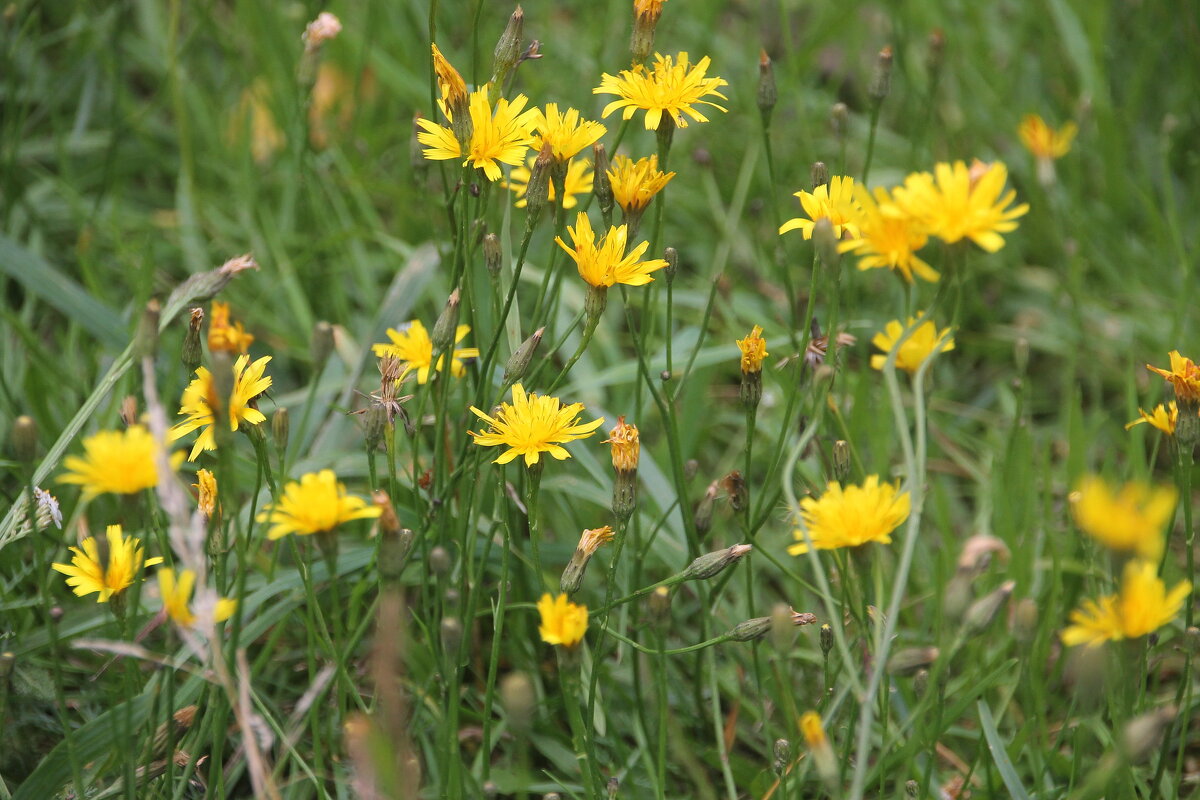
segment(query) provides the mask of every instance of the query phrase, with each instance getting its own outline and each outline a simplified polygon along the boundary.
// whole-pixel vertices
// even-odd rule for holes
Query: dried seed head
[[[752,551],[753,546],[745,544],[739,544],[731,547],[705,554],[697,558],[686,568],[682,574],[685,580],[706,580],[717,575],[730,565],[735,563],[747,554]]]
[[[305,53],[312,53],[321,47],[324,43],[337,37],[342,29],[342,25],[338,17],[331,13],[323,11],[311,22],[307,25],[302,38],[305,46]]]
[[[494,50],[493,74],[491,82],[496,91],[501,91],[505,82],[522,58],[521,41],[522,43],[524,13],[519,4],[510,17],[505,29],[499,38]]]

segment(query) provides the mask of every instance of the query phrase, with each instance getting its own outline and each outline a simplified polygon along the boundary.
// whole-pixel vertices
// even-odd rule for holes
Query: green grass
[[[397,424],[392,452],[366,453],[362,395],[379,389],[371,345],[411,318],[431,328],[456,285],[473,347],[499,337],[497,367],[540,324],[547,330],[524,385],[545,393],[579,344],[585,287],[556,245],[551,210],[535,228],[507,329],[496,328],[526,224],[499,186],[456,192],[457,164],[414,159],[413,113],[438,118],[431,104],[430,34],[471,85],[485,81],[511,5],[372,2],[333,7],[345,29],[319,56],[348,78],[321,145],[312,141],[301,35],[317,5],[175,3],[11,3],[0,21],[0,286],[0,440],[8,441],[19,414],[36,420],[38,445],[31,463],[7,448],[0,459],[0,688],[0,798],[72,797],[78,781],[90,797],[351,797],[373,782],[382,797],[481,797],[489,780],[502,797],[599,797],[612,776],[622,798],[904,797],[908,780],[924,798],[962,779],[976,797],[1189,797],[1198,781],[1193,609],[1146,642],[1064,649],[1057,636],[1081,600],[1112,591],[1116,562],[1074,526],[1066,496],[1084,474],[1194,486],[1190,460],[1150,426],[1122,426],[1171,394],[1143,364],[1165,365],[1168,350],[1200,356],[1196,284],[1198,178],[1195,39],[1200,23],[1194,5],[1078,2],[844,4],[667,2],[655,49],[713,58],[709,74],[726,78],[727,111],[675,133],[661,230],[647,211],[640,237],[680,253],[667,316],[668,281],[611,293],[595,336],[553,393],[612,424],[621,413],[642,430],[638,504],[615,574],[612,545],[598,552],[575,599],[593,611],[577,668],[539,638],[525,468],[496,466],[464,433],[500,395],[501,379],[472,365],[462,380],[405,385],[416,434]],[[188,308],[206,299],[178,285],[248,251],[260,265],[221,289],[275,381],[262,411],[289,410],[291,439],[282,464],[268,430],[269,476],[278,484],[330,467],[355,495],[369,496],[372,468],[415,541],[401,573],[389,571],[390,546],[361,522],[341,530],[335,581],[314,542],[268,544],[253,512],[273,499],[251,444],[239,435],[197,463],[219,473],[229,551],[212,557],[212,580],[242,608],[214,644],[193,652],[168,624],[149,629],[136,653],[116,658],[95,641],[128,639],[155,619],[157,582],[147,581],[127,632],[93,598],[75,598],[50,566],[86,533],[119,521],[171,561],[173,520],[153,493],[85,501],[55,478],[83,435],[119,427],[123,397],[146,405],[142,365],[130,347],[149,299],[165,304],[153,374],[170,423],[190,374],[180,361]],[[891,89],[880,110],[869,183],[890,186],[938,161],[1002,160],[1027,214],[997,254],[930,243],[922,254],[948,276],[933,317],[955,327],[956,349],[939,356],[919,382],[869,369],[870,337],[888,321],[933,303],[937,289],[919,282],[910,299],[893,275],[856,271],[852,255],[812,273],[813,249],[799,234],[777,235],[818,159],[834,174],[862,176],[870,131],[869,81],[881,47],[895,50]],[[542,57],[520,65],[512,90],[598,118],[607,98],[590,90],[629,63],[629,3],[526,3],[524,41],[539,40]],[[824,491],[839,438],[853,445],[852,481],[876,473],[924,500],[892,545],[812,559],[787,555],[795,501]],[[608,450],[596,435],[544,469],[534,526],[548,586],[570,559],[581,530],[613,523]],[[606,596],[621,597],[680,573],[695,555],[747,540],[746,523],[720,489],[707,534],[693,520],[706,489],[735,469],[747,479],[756,553],[711,580],[677,584],[665,612],[641,598],[614,607],[609,638],[599,632]],[[996,536],[1008,547],[969,586],[977,599],[1013,580],[1013,595],[985,629],[964,635],[945,601],[964,542],[975,533]],[[1015,130],[1025,112],[1081,127],[1053,185],[1043,186]],[[836,647],[824,654],[817,626],[678,653],[785,605],[839,628]],[[758,323],[768,341],[763,400],[751,429],[740,402],[737,340]],[[816,319],[858,337],[825,373],[798,368],[810,299]],[[1119,753],[1128,720],[1174,706],[1160,746],[1138,764]],[[884,651],[939,647],[925,677],[882,676],[866,716],[862,704]],[[129,778],[167,753],[153,738],[173,710],[195,703],[199,713],[172,737],[182,757],[162,778]],[[19,525],[30,476],[62,501],[63,530]],[[819,709],[837,759],[834,776],[819,778],[796,718]],[[1173,519],[1163,574],[1168,585],[1190,577],[1188,501]],[[278,149],[256,160],[244,98],[253,87],[279,131]],[[772,56],[779,96],[765,141],[756,100],[760,48]],[[317,370],[309,343],[318,320],[336,326],[334,354]],[[501,237],[501,281],[490,279],[477,238],[484,228]],[[656,151],[639,113],[620,141],[633,157]],[[844,142],[828,124],[832,104],[850,107]],[[936,80],[927,63],[935,28],[946,41]],[[536,698],[527,718],[511,700],[524,680]],[[532,317],[546,270],[554,287],[541,320]],[[244,757],[253,714],[261,765]],[[612,155],[620,118],[610,115],[604,140]],[[777,739],[785,739],[783,780],[773,768]]]

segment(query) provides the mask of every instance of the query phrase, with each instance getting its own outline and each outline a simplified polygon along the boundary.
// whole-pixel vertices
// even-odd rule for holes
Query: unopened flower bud
[[[281,452],[285,451],[288,445],[290,426],[289,410],[285,407],[281,406],[273,414],[271,423],[272,427],[272,433],[276,448]]]
[[[439,545],[431,549],[429,553],[429,564],[431,569],[436,575],[443,576],[449,573],[453,565],[450,553],[443,547]]]
[[[1023,598],[1016,603],[1012,614],[1012,630],[1014,637],[1019,641],[1025,643],[1032,642],[1037,633],[1038,617],[1038,610],[1037,603],[1031,598]]]
[[[913,690],[917,700],[920,701],[924,696],[928,688],[928,682],[930,675],[929,670],[923,668],[917,670],[913,678]]]
[[[606,790],[608,800],[616,800],[618,793],[620,783],[617,777],[613,776],[607,781]]]
[[[536,158],[528,182],[525,197],[528,216],[526,225],[530,227],[535,224],[548,201],[551,170],[554,163],[552,144],[547,141]]]
[[[431,336],[432,351],[434,355],[446,353],[453,346],[456,336],[461,293],[456,287],[450,294],[446,303],[434,326]]]
[[[368,451],[375,452],[383,442],[389,423],[387,411],[381,405],[373,404],[363,413],[364,438]]]
[[[708,553],[697,558],[686,568],[682,574],[685,580],[706,580],[717,575],[730,565],[736,562],[753,550],[753,546],[746,544],[739,544],[728,548]]]
[[[1200,627],[1195,626],[1191,626],[1186,629],[1184,636],[1184,647],[1187,652],[1194,656],[1200,653]]]
[[[919,784],[916,780],[911,779],[905,782],[905,793],[907,798],[918,798],[920,793]]]
[[[818,256],[823,266],[828,269],[836,269],[840,259],[838,248],[839,243],[829,218],[823,216],[816,221],[813,228],[813,241]]]
[[[886,98],[890,91],[893,60],[892,48],[888,46],[880,50],[868,89],[868,94],[876,108]]]
[[[975,575],[958,571],[950,579],[947,583],[943,595],[942,608],[944,616],[951,621],[957,621],[961,620],[974,599],[974,587]]]
[[[584,311],[587,325],[594,325],[599,319],[605,310],[607,303],[607,287],[603,286],[595,286],[589,284],[585,296]]]
[[[1133,718],[1125,724],[1121,738],[1121,751],[1129,764],[1140,764],[1147,760],[1153,753],[1157,752],[1164,734],[1177,715],[1177,707],[1170,705]]]
[[[159,333],[159,324],[161,313],[161,305],[157,299],[151,298],[147,303],[143,311],[135,338],[134,358],[139,361],[146,358],[153,359],[157,352]]]
[[[772,617],[760,617],[742,621],[730,630],[727,635],[734,641],[745,642],[759,639],[766,635],[772,628]]]
[[[494,233],[489,233],[484,236],[482,246],[485,266],[490,276],[494,279],[498,277],[502,264],[502,252],[499,237]]]
[[[719,491],[719,481],[715,481],[708,486],[704,495],[697,505],[694,517],[694,525],[698,534],[702,537],[710,530],[715,501]]]
[[[833,469],[835,480],[843,483],[849,478],[851,470],[851,456],[849,444],[846,440],[838,440],[834,444],[832,452]]]
[[[524,14],[522,8],[518,5],[516,9],[511,15],[504,31],[497,42],[494,52],[493,72],[491,82],[494,91],[498,93],[503,90],[504,84],[511,72],[515,69],[521,58],[521,48]]]
[[[844,142],[848,132],[849,120],[849,114],[847,104],[840,102],[833,104],[830,110],[830,122],[831,128],[836,139],[840,142]]]
[[[323,370],[334,347],[334,329],[330,323],[322,320],[314,325],[311,342],[311,353],[315,369],[318,373]]]
[[[646,61],[653,49],[656,27],[661,16],[663,0],[634,0],[633,4],[634,14],[633,31],[631,41],[632,64],[635,68]]]
[[[930,73],[931,78],[937,75],[941,68],[943,62],[945,45],[945,38],[944,31],[940,28],[935,28],[930,34],[927,41],[928,48],[926,58],[926,66]]]
[[[888,672],[893,675],[907,676],[915,674],[918,670],[928,667],[936,661],[940,653],[939,649],[935,647],[920,647],[918,648],[907,648],[897,651],[890,659],[888,663]]]
[[[461,621],[454,617],[446,617],[441,620],[440,632],[442,647],[448,658],[456,658],[463,639],[463,627]]]
[[[670,592],[665,586],[656,588],[651,594],[647,602],[650,617],[652,621],[662,624],[669,618],[671,596]]]
[[[829,624],[823,624],[820,629],[819,635],[820,645],[822,651],[823,657],[828,658],[829,654],[832,650],[834,645],[834,635]]]
[[[664,259],[668,264],[663,270],[664,277],[668,284],[672,283],[677,273],[678,265],[678,251],[673,247],[667,247],[664,251]]]
[[[829,174],[827,166],[824,161],[817,161],[812,163],[810,170],[810,180],[813,191],[814,190],[829,183]]]
[[[610,164],[605,147],[602,143],[593,144],[594,179],[593,192],[605,221],[606,226],[610,223],[615,199],[609,174]]]
[[[748,490],[744,476],[739,470],[734,470],[723,479],[722,486],[726,493],[732,509],[736,512],[742,512],[748,505]]]
[[[543,800],[562,800],[561,795],[557,792],[549,792],[543,796]]]
[[[485,800],[495,800],[499,797],[500,791],[498,785],[493,781],[489,780],[484,782],[482,789]]]
[[[695,459],[688,459],[684,465],[684,472],[685,482],[690,483],[698,471],[699,467],[699,462]]]
[[[759,64],[759,80],[757,90],[757,104],[765,124],[769,124],[771,113],[776,104],[778,96],[772,61],[765,50],[761,50]]]
[[[21,415],[14,420],[10,435],[13,454],[17,461],[24,464],[30,464],[36,459],[38,448],[38,435],[36,422],[31,416]]]
[[[181,352],[181,361],[189,374],[193,372],[200,366],[202,359],[202,342],[201,331],[205,314],[202,308],[197,307],[190,310],[189,324]]]
[[[523,672],[515,672],[504,676],[500,683],[500,698],[508,719],[509,726],[517,733],[527,733],[531,727],[537,705],[537,700],[534,686],[528,675]]]
[[[614,536],[611,526],[604,526],[596,529],[585,529],[571,558],[560,579],[560,590],[567,594],[572,594],[578,591],[589,562],[598,548],[612,540]]]
[[[1015,589],[1015,581],[1010,580],[972,604],[964,616],[963,624],[965,632],[969,635],[975,635],[982,632],[989,626]]]
[[[790,744],[787,739],[781,738],[775,741],[773,749],[774,760],[773,765],[773,770],[777,776],[782,775],[785,770],[790,760]]]
[[[503,382],[506,386],[521,380],[525,375],[546,329],[543,327],[538,329],[530,336],[513,352],[505,366],[503,377]]]

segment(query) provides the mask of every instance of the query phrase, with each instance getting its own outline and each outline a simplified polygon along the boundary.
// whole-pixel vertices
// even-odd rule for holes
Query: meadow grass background
[[[711,74],[727,79],[728,112],[676,133],[662,244],[679,249],[673,340],[677,363],[704,337],[676,406],[683,458],[697,463],[686,497],[678,498],[658,413],[641,383],[616,293],[595,340],[556,393],[611,421],[626,413],[643,431],[639,525],[659,531],[638,567],[644,585],[678,572],[689,556],[677,500],[689,515],[710,482],[743,465],[736,339],[761,323],[770,349],[750,482],[753,497],[779,490],[761,477],[800,431],[781,430],[793,309],[806,301],[812,250],[798,235],[776,236],[818,159],[834,173],[861,176],[868,128],[866,88],[880,47],[895,49],[892,89],[882,108],[870,182],[889,186],[938,160],[1002,159],[1028,213],[999,253],[968,255],[956,349],[938,359],[929,390],[928,502],[896,647],[947,646],[955,636],[939,610],[963,540],[979,532],[1003,538],[1012,554],[977,581],[979,595],[1013,579],[1014,599],[1036,603],[1035,633],[1020,641],[1005,616],[960,648],[946,670],[944,725],[927,720],[893,740],[898,718],[917,701],[910,679],[890,680],[890,728],[880,728],[868,797],[903,797],[910,779],[926,797],[961,774],[975,797],[1063,797],[1079,791],[1120,734],[1114,699],[1136,678],[1117,669],[1095,684],[1078,681],[1054,637],[1079,599],[1108,588],[1108,557],[1073,529],[1064,499],[1082,473],[1173,481],[1169,452],[1149,426],[1122,430],[1138,411],[1169,397],[1142,365],[1200,349],[1197,308],[1199,13],[1195,3],[995,2],[799,3],[670,0],[658,29],[656,50],[712,56]],[[20,413],[34,417],[44,455],[131,340],[144,303],[234,255],[250,251],[262,268],[239,276],[220,295],[257,338],[254,355],[270,354],[274,387],[263,409],[290,408],[292,476],[329,466],[363,495],[367,469],[359,418],[345,415],[377,383],[369,347],[387,328],[417,317],[431,327],[451,288],[442,169],[413,159],[413,112],[430,117],[429,4],[368,2],[330,6],[345,28],[321,56],[348,78],[319,147],[309,137],[307,89],[297,80],[303,27],[323,7],[300,3],[126,2],[122,3],[14,2],[3,9],[0,135],[1,437]],[[822,796],[786,709],[816,707],[847,665],[822,659],[815,625],[784,647],[730,643],[649,666],[625,648],[602,682],[602,775],[621,777],[620,797]],[[178,797],[205,792],[184,779],[123,786],[114,729],[145,743],[157,723],[144,696],[125,730],[104,715],[123,709],[118,679],[98,672],[108,657],[70,648],[71,639],[117,635],[107,610],[51,581],[63,646],[52,648],[38,583],[73,540],[56,533],[49,550],[0,534],[0,649],[13,654],[0,731],[0,797],[70,796],[51,676],[59,670],[99,796]],[[309,683],[301,583],[288,563],[272,583],[252,580],[245,604],[253,684],[276,733],[276,780],[287,798],[355,796],[340,717],[324,700],[292,716]],[[437,630],[458,579],[418,562],[404,573],[413,617],[404,656],[412,740],[424,786],[397,796],[482,796],[479,714],[492,619],[486,594],[458,698],[450,697]],[[900,284],[882,271],[859,273],[842,258],[840,321],[859,343],[846,349],[834,387],[845,428],[826,420],[795,474],[798,494],[824,486],[832,440],[850,439],[868,473],[896,476],[900,445],[880,374],[867,368],[870,335],[905,310]],[[521,64],[514,86],[538,106],[553,100],[599,118],[598,76],[628,67],[629,3],[526,2],[525,39],[539,39],[543,58]],[[540,702],[530,731],[514,736],[504,716],[491,775],[502,797],[583,793],[550,654],[528,609],[511,611],[502,669],[532,675]],[[618,631],[681,648],[784,604],[819,612],[815,593],[755,555],[756,580],[678,593],[660,630],[626,612]],[[565,565],[580,530],[606,522],[611,478],[605,448],[590,440],[547,469],[542,500],[546,564]],[[480,0],[436,8],[436,43],[472,84],[488,79],[492,48],[514,6]],[[1159,759],[1120,771],[1105,796],[1178,798],[1195,792],[1200,732],[1172,726]],[[1057,163],[1058,183],[1042,187],[1015,128],[1029,111],[1081,126],[1073,151]],[[341,548],[347,631],[369,627],[375,607],[374,546],[357,531]],[[1146,711],[1177,695],[1179,625],[1167,645],[1154,650],[1136,708]],[[760,48],[773,58],[779,99],[770,127],[775,181],[771,182],[755,100]],[[184,326],[176,322],[161,335],[158,380],[169,413],[189,377],[177,358]],[[129,511],[108,497],[81,509],[75,491],[59,487],[67,534],[85,517],[92,531]],[[254,90],[280,129],[277,150],[256,160],[243,97]],[[102,395],[83,432],[117,426],[121,398],[141,391],[133,369]],[[583,306],[582,284],[567,275],[543,355]],[[225,781],[208,778],[208,795],[250,796],[231,729]],[[318,320],[338,326],[336,354],[315,379],[309,339]],[[495,188],[487,221],[513,247],[525,223]],[[755,541],[784,560],[792,532],[780,504]],[[551,254],[549,222],[541,222],[528,263],[529,303]],[[733,512],[718,503],[708,544],[714,548],[742,541]],[[826,725],[848,771],[853,714],[842,708]],[[24,491],[24,469],[6,451],[0,483],[5,507]],[[772,747],[786,737],[797,767],[789,789],[778,789]],[[347,661],[370,708],[369,636]],[[229,486],[250,495],[255,461],[243,442]],[[599,607],[608,553],[600,551],[581,600]],[[653,333],[650,363],[664,364],[661,310],[637,316]],[[655,704],[665,688],[669,738],[665,761],[657,753]],[[851,110],[844,147],[831,132],[828,109],[840,100]],[[930,33],[943,31],[945,57],[935,84],[927,66]],[[220,717],[187,733],[180,747],[202,754]],[[637,156],[654,152],[638,117],[622,144]],[[722,767],[712,713],[715,690],[735,795]],[[179,677],[179,704],[208,697],[200,679]],[[450,403],[460,432],[475,394],[454,389]],[[481,303],[471,344],[483,346],[495,316]],[[832,275],[819,276],[816,316],[825,321]],[[513,325],[501,353],[531,331]],[[559,364],[575,349],[572,333],[555,356]],[[401,521],[416,529],[419,518],[400,504]],[[1192,693],[1177,719],[1197,716]]]

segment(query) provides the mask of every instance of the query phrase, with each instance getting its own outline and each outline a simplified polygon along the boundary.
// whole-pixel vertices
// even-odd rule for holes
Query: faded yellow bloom
[[[453,108],[457,107],[459,103],[466,103],[468,95],[467,88],[464,80],[460,74],[443,55],[436,44],[431,44],[431,49],[435,74],[442,100],[448,107]]]
[[[635,161],[624,155],[615,155],[612,160],[610,168],[607,172],[612,188],[614,199],[627,217],[641,215],[656,195],[675,177],[676,173],[659,171],[657,154],[641,158]]]
[[[602,545],[606,544],[612,540],[614,536],[614,532],[610,526],[603,526],[596,529],[585,529],[582,533],[579,542],[577,546],[577,550],[590,558]]]
[[[343,523],[358,519],[372,519],[380,516],[383,508],[368,503],[361,498],[346,494],[345,486],[339,482],[331,469],[303,475],[299,481],[289,482],[283,489],[282,497],[275,503],[267,505],[257,518],[258,522],[270,522],[268,538],[274,540],[290,534],[307,535],[331,531]]]
[[[858,221],[859,237],[840,242],[838,249],[841,253],[852,252],[859,256],[857,269],[889,268],[911,285],[914,275],[931,282],[939,280],[939,273],[915,253],[926,244],[928,237],[921,223],[896,205],[886,189],[876,188],[873,196],[859,185],[854,187],[854,199],[859,209]]]
[[[464,158],[462,164],[482,169],[490,182],[502,179],[501,163],[516,166],[522,165],[533,140],[532,129],[533,111],[523,110],[528,100],[523,94],[511,99],[499,98],[493,107],[488,97],[489,86],[485,85],[469,95],[470,138],[465,149],[456,136],[453,129],[422,118],[415,121],[422,130],[417,136],[419,142],[426,147],[424,155],[429,160],[453,160]]]
[[[1147,364],[1147,369],[1161,376],[1172,385],[1177,400],[1186,403],[1200,403],[1200,366],[1188,358],[1181,355],[1178,350],[1174,350],[1169,353],[1170,364],[1169,369],[1158,368]]]
[[[918,313],[917,317],[910,317],[904,326],[897,319],[887,323],[883,332],[876,333],[872,340],[872,344],[884,353],[871,356],[871,364],[874,369],[883,370],[891,352],[907,327],[918,325],[900,347],[895,359],[895,366],[912,374],[936,351],[942,353],[955,349],[955,343],[949,328],[938,331],[935,324],[930,320],[922,321],[924,314]]]
[[[569,248],[559,236],[554,240],[575,261],[580,276],[592,287],[610,287],[615,284],[635,286],[643,285],[652,281],[651,273],[667,266],[665,259],[638,260],[649,247],[649,242],[643,241],[626,254],[628,231],[627,225],[612,227],[598,242],[586,212],[579,212],[575,227],[567,229],[574,246]]]
[[[1165,527],[1173,514],[1178,498],[1178,491],[1172,486],[1153,486],[1138,482],[1131,482],[1117,488],[1096,475],[1084,478],[1070,497],[1073,514],[1081,530],[1111,549],[1122,552],[1133,553],[1143,558],[1156,560],[1161,556],[1165,543]]]
[[[567,161],[596,142],[605,134],[607,129],[602,123],[581,119],[580,113],[577,109],[569,108],[564,112],[559,112],[557,103],[548,103],[544,110],[535,108],[530,111],[531,126],[536,132],[533,149],[540,152],[549,143],[554,160],[561,163]]]
[[[810,710],[801,715],[800,728],[806,744],[809,749],[814,749],[828,745],[822,720],[818,712]]]
[[[583,638],[588,624],[588,611],[586,606],[571,603],[566,594],[559,594],[556,598],[547,593],[538,600],[537,607],[541,621],[538,632],[545,643],[574,649]]]
[[[1191,584],[1186,580],[1180,582],[1168,592],[1163,581],[1158,577],[1156,564],[1151,561],[1136,559],[1126,564],[1119,593],[1101,597],[1098,601],[1088,600],[1070,614],[1071,625],[1061,632],[1062,642],[1069,647],[1084,644],[1095,647],[1107,641],[1141,638],[1170,623],[1179,613],[1191,589]]]
[[[66,473],[59,477],[59,483],[80,484],[85,500],[103,493],[132,494],[157,486],[159,477],[156,460],[159,448],[151,433],[142,425],[132,425],[124,431],[101,431],[83,440],[84,457],[68,456],[65,460]]]
[[[197,491],[197,502],[198,510],[207,518],[211,518],[216,511],[218,499],[218,486],[214,474],[205,468],[197,471],[197,483],[192,485]]]
[[[761,371],[763,362],[767,354],[765,339],[761,335],[763,330],[761,326],[755,325],[750,333],[743,339],[737,340],[736,343],[741,353],[740,367],[743,374],[757,373]]]
[[[705,77],[711,60],[706,56],[694,65],[690,65],[688,53],[680,52],[675,60],[656,53],[653,67],[648,69],[640,63],[633,70],[623,70],[617,77],[604,73],[600,85],[592,93],[617,95],[619,99],[609,102],[601,114],[605,118],[615,110],[623,109],[623,119],[629,120],[639,108],[645,111],[645,129],[658,130],[665,112],[678,128],[685,128],[688,124],[687,116],[700,123],[709,121],[695,106],[707,105],[722,111],[727,109],[703,98],[710,95],[722,99],[727,99],[717,90],[728,83],[719,77]]]
[[[92,593],[98,593],[97,602],[105,603],[114,595],[122,592],[132,584],[143,567],[162,563],[162,558],[156,557],[143,561],[144,552],[140,538],[123,536],[121,525],[108,525],[105,540],[102,544],[92,537],[84,538],[80,548],[69,547],[73,557],[70,564],[53,563],[51,568],[67,576],[66,582],[77,596],[82,597]]]
[[[640,456],[640,441],[638,428],[634,425],[625,423],[625,415],[620,415],[617,424],[610,432],[610,437],[603,442],[611,444],[612,463],[617,472],[631,472],[637,470]]]
[[[1176,401],[1172,401],[1167,404],[1158,404],[1150,413],[1139,407],[1139,418],[1131,421],[1124,426],[1127,431],[1138,424],[1147,423],[1168,435],[1174,435],[1178,417],[1178,406]]]
[[[891,543],[890,535],[909,515],[911,504],[910,493],[900,491],[891,484],[880,484],[878,476],[870,475],[862,485],[848,485],[844,487],[837,481],[829,482],[825,492],[819,499],[808,497],[801,500],[801,516],[813,547],[818,550],[860,546],[870,542]],[[808,552],[802,531],[796,530],[793,535],[798,542],[787,549],[794,556]]]
[[[656,21],[661,17],[662,11],[662,7],[667,0],[634,0],[633,6],[635,18],[652,21]]]
[[[439,357],[435,367],[433,363],[433,345],[429,332],[419,320],[412,320],[401,331],[391,327],[386,331],[391,343],[377,343],[372,345],[372,352],[380,359],[391,357],[399,359],[404,365],[398,379],[401,380],[411,372],[416,370],[418,383],[423,385],[427,383],[432,368],[439,372],[444,371],[444,356]],[[480,354],[477,348],[455,348],[451,353],[451,374],[457,378],[466,373],[463,359],[478,358]],[[457,326],[455,336],[456,345],[470,333],[470,327],[466,324]]]
[[[817,187],[812,192],[800,191],[793,194],[800,200],[802,207],[808,218],[793,218],[784,223],[779,229],[779,235],[797,229],[802,231],[804,240],[811,239],[816,220],[827,217],[832,225],[835,238],[841,239],[846,231],[852,237],[858,237],[860,233],[858,223],[861,211],[855,198],[855,183],[853,177],[833,176],[828,183]]]
[[[574,208],[578,204],[577,195],[585,194],[592,191],[594,178],[589,160],[577,159],[569,162],[564,183],[565,194],[562,207],[567,210]],[[500,185],[515,193],[518,198],[514,206],[524,208],[527,204],[526,196],[532,168],[536,160],[536,157],[528,159],[527,166],[514,167],[510,172],[509,179]],[[557,199],[557,193],[552,180],[547,185],[548,191],[547,200],[553,204]]]
[[[470,410],[490,425],[489,431],[468,431],[477,444],[483,446],[505,446],[509,448],[493,462],[504,465],[522,455],[527,466],[538,465],[541,453],[546,453],[558,460],[569,458],[569,453],[561,444],[587,438],[604,422],[602,418],[583,424],[579,424],[579,415],[585,409],[582,403],[574,403],[563,406],[559,398],[527,393],[521,383],[512,386],[512,404],[503,401],[493,417],[473,406]]]
[[[1050,127],[1039,115],[1030,113],[1024,116],[1017,129],[1018,136],[1026,148],[1039,160],[1051,160],[1060,158],[1068,153],[1078,129],[1074,122],[1066,122],[1058,131]]]
[[[196,370],[196,376],[184,391],[179,412],[188,418],[174,425],[168,432],[168,441],[174,441],[197,429],[202,429],[187,459],[192,462],[202,450],[216,450],[216,440],[212,425],[214,421],[213,406],[222,407],[222,416],[227,418],[232,431],[237,431],[242,424],[257,425],[267,418],[252,404],[272,385],[272,378],[263,374],[272,357],[266,355],[250,364],[249,355],[241,355],[234,364],[234,387],[231,395],[223,406],[217,396],[212,374],[203,366]]]
[[[156,573],[164,610],[173,621],[182,627],[189,628],[195,623],[196,618],[190,607],[196,576],[195,572],[187,569],[181,570],[177,577],[173,568],[160,568]],[[212,612],[213,622],[220,623],[231,617],[237,606],[235,599],[218,598]]]
[[[239,355],[247,353],[249,347],[253,342],[255,338],[252,334],[246,332],[241,322],[231,322],[229,304],[215,300],[212,304],[208,336],[208,345],[211,352],[226,352]]]
[[[1029,211],[1028,203],[1010,207],[1016,196],[1015,189],[1004,193],[1008,170],[1002,162],[987,164],[977,161],[969,169],[963,161],[951,163],[938,163],[932,175],[926,172],[909,174],[903,185],[893,190],[893,197],[900,208],[920,221],[931,233],[949,244],[968,238],[987,252],[996,252],[1004,246],[1004,238],[1000,235],[1017,229],[1017,219]]]

